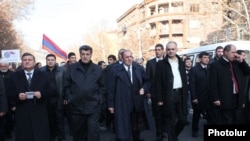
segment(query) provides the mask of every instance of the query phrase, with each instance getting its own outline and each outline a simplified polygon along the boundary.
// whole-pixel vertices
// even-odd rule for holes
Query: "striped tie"
[[[29,87],[30,87],[32,76],[31,78],[32,73],[27,73],[28,77],[27,82],[28,80]]]

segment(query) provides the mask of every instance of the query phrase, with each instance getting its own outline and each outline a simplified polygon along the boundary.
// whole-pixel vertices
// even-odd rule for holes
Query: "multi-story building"
[[[165,46],[168,41],[172,40],[177,42],[180,50],[192,47],[196,47],[208,40],[207,38],[209,34],[212,41],[217,41],[217,36],[215,33],[212,37],[211,32],[221,30],[222,25],[223,21],[222,15],[223,13],[221,9],[220,5],[217,1],[219,0],[194,0],[190,1],[184,0],[145,0],[141,3],[133,6],[117,19],[118,27],[118,36],[119,44],[121,48],[127,48],[133,51],[135,56],[139,57],[143,57],[147,59],[152,57],[152,53],[148,54],[150,50],[154,49],[154,44],[161,43]]]

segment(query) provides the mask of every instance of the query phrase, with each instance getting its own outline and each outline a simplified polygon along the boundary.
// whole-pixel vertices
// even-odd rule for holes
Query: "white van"
[[[177,54],[181,56],[186,55],[191,59],[193,63],[193,67],[198,61],[199,63],[199,59],[198,57],[199,53],[205,51],[209,53],[210,59],[214,57],[215,55],[215,51],[216,47],[220,46],[224,47],[229,44],[231,44],[235,45],[237,50],[243,50],[245,51],[247,55],[247,59],[246,61],[249,65],[250,63],[250,41],[231,41],[229,42],[225,42],[219,43],[208,45],[198,47],[194,48],[190,48],[190,49],[183,50],[177,53]]]

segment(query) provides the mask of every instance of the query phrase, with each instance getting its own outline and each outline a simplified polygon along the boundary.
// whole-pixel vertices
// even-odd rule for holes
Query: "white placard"
[[[16,49],[12,50],[2,50],[2,58],[10,63],[13,62],[20,62],[20,50],[19,49]]]

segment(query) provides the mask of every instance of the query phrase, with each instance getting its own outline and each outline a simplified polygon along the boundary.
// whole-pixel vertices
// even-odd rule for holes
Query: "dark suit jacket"
[[[195,100],[193,99],[198,99],[198,104],[193,104],[192,102],[193,108],[199,109],[208,108],[209,104],[211,104],[211,102],[209,99],[209,92],[208,94],[209,88],[209,66],[206,71],[201,65],[199,62],[197,65],[190,70],[189,77],[189,82],[191,97],[191,101]]]
[[[243,80],[244,75],[249,75],[250,73],[250,69],[246,62],[245,61],[241,63],[236,62],[232,62],[232,63],[239,87],[239,101],[238,105],[233,105],[234,96],[233,91],[233,85],[232,76],[230,68],[230,64],[222,58],[219,59],[219,60],[211,64],[210,73],[210,79],[209,84],[210,94],[213,102],[219,100],[221,101],[221,104],[220,109],[233,109],[237,106],[242,107],[242,105],[246,103],[246,100],[244,92],[244,84],[241,82],[245,82]]]
[[[155,82],[155,69],[157,62],[156,63],[156,58],[152,58],[154,59],[149,59],[151,60],[147,61],[146,66],[146,74],[149,79],[150,77],[150,86],[149,93],[152,93],[150,94],[154,93],[155,89],[154,91],[155,86],[154,88]]]
[[[151,94],[152,106],[152,111],[154,116],[159,115],[160,111],[161,113],[160,108],[157,103],[156,94],[156,90],[155,86],[156,88],[155,84],[156,82],[155,75],[156,71],[155,70],[157,62],[156,63],[156,58],[152,58],[154,59],[149,59],[151,60],[147,61],[146,66],[146,74],[148,79],[149,77],[150,83],[149,93]]]
[[[62,67],[56,66],[55,71],[55,77],[56,85],[56,89],[58,96],[56,101],[54,101],[54,98],[48,100],[51,101],[58,103],[58,108],[61,108],[59,109],[63,108],[63,95],[64,97],[63,88],[63,79],[64,69]],[[47,73],[51,73],[49,72],[47,72],[47,66],[45,66],[40,69],[40,70]]]
[[[49,136],[49,130],[48,117],[45,103],[46,97],[49,92],[48,81],[47,75],[45,73],[38,70],[34,70],[34,73],[32,77],[30,91],[40,91],[41,95],[41,99],[33,99],[19,100],[19,93],[24,93],[28,91],[28,82],[24,72],[24,70],[21,70],[16,72],[11,75],[9,83],[10,83],[8,88],[10,88],[9,91],[11,95],[11,97],[15,103],[16,108],[15,115],[15,125],[16,141],[45,141],[50,139]]]

